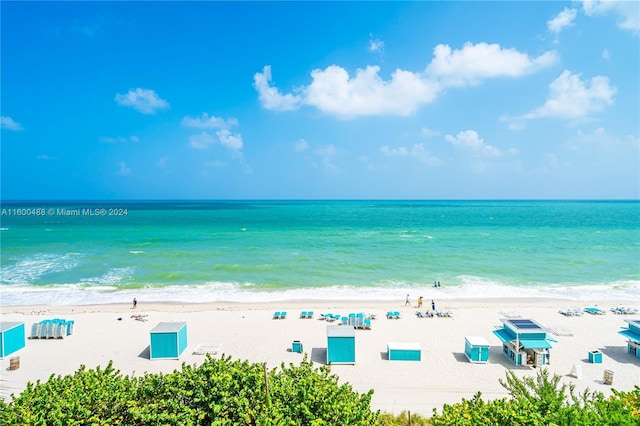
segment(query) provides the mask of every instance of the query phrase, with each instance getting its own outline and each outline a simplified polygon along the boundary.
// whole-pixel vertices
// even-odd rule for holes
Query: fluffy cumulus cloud
[[[445,140],[454,146],[465,150],[471,153],[489,157],[495,157],[503,155],[502,151],[492,145],[486,144],[476,131],[470,130],[459,132],[456,136],[448,135],[445,136]],[[509,152],[515,153],[514,149]]]
[[[127,176],[131,174],[131,170],[126,163],[127,162],[121,161],[118,166],[117,174],[121,176]]]
[[[192,134],[189,139],[189,143],[192,148],[199,149],[205,149],[218,142],[223,146],[240,154],[243,148],[243,140],[240,133],[232,133],[230,129],[234,126],[238,126],[238,121],[234,118],[225,119],[220,117],[210,116],[206,112],[195,118],[187,116],[183,118],[182,123],[183,126],[188,128],[205,129],[197,134]],[[212,135],[215,130],[215,137]]]
[[[555,33],[559,33],[565,28],[570,27],[574,25],[574,21],[577,15],[577,10],[572,8],[566,8],[555,17],[547,22],[547,26],[550,32]]]
[[[618,1],[612,0],[584,0],[583,5],[584,13],[588,16],[615,15],[617,19],[617,26],[622,29],[636,33],[640,33],[640,8],[637,0],[622,0]]]
[[[157,95],[154,90],[138,88],[127,91],[129,92],[123,94],[117,93],[114,100],[119,104],[125,106],[129,106],[144,114],[155,114],[157,110],[169,108],[169,103]]]
[[[513,49],[506,49],[497,44],[477,43],[479,44],[465,43],[462,49],[452,50],[450,46],[441,44],[434,48],[434,57],[426,70],[426,74],[436,78],[445,86],[457,86],[476,85],[489,78],[504,77],[520,77],[550,66],[558,62],[558,54],[553,51],[546,52],[537,57],[533,58],[526,54]]]
[[[19,131],[23,130],[23,128],[20,123],[19,123],[15,121],[10,117],[6,116],[0,116],[0,125],[2,129],[5,129],[15,131]]]
[[[609,84],[609,79],[603,76],[596,76],[587,81],[581,80],[580,75],[566,70],[549,85],[549,94],[545,104],[521,117],[525,119],[532,119],[544,117],[553,117],[567,119],[577,119],[585,117],[594,112],[600,111],[606,107],[613,104],[613,98],[617,89]]]
[[[315,107],[326,113],[340,117],[347,118],[358,116],[385,115],[400,115],[405,116],[414,112],[421,104],[430,102],[434,100],[438,91],[438,85],[414,73],[397,69],[392,75],[390,80],[383,80],[378,74],[380,70],[378,66],[368,66],[364,69],[357,70],[355,76],[350,77],[346,70],[333,64],[324,70],[312,70],[312,82],[305,90],[305,103]]]
[[[304,105],[314,107],[327,114],[344,119],[349,119],[361,116],[394,115],[407,116],[416,111],[421,105],[433,102],[446,86],[462,86],[480,84],[484,79],[499,77],[519,77],[555,64],[559,58],[553,50],[533,58],[514,49],[505,49],[496,44],[480,43],[476,44],[466,43],[461,50],[452,50],[448,45],[438,45],[434,50],[434,57],[425,70],[418,72],[396,69],[387,80],[381,76],[379,66],[370,65],[358,70],[352,75],[344,68],[335,64],[322,69],[314,69],[311,73],[311,82],[292,93],[283,94],[279,89],[271,84],[271,66],[265,66],[262,72],[254,75],[254,84],[263,108],[271,110],[288,111],[295,110]]]
[[[301,99],[299,96],[291,94],[282,95],[277,88],[271,85],[272,76],[271,73],[271,67],[268,65],[264,67],[262,72],[254,74],[254,86],[259,94],[259,99],[262,105],[265,109],[281,111],[289,111],[297,109],[301,103]]]

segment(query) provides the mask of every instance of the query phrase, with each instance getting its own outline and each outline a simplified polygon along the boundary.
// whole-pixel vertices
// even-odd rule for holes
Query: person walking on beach
[[[436,309],[435,303],[433,299],[431,302],[432,310],[435,311]]]
[[[137,300],[134,296],[133,301],[133,307],[131,308],[135,309],[137,306]]]
[[[410,295],[408,294],[406,295],[405,306],[410,306]]]
[[[418,307],[419,309],[422,305],[422,302],[423,298],[421,295],[418,299]]]

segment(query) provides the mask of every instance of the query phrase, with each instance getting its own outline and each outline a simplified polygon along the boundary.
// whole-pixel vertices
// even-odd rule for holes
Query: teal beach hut
[[[0,359],[12,354],[17,351],[25,347],[25,328],[23,322],[4,322],[0,324]]]
[[[337,325],[329,325],[327,328],[327,364],[355,364],[355,330],[353,327]]]
[[[546,329],[536,322],[530,319],[500,319],[504,327],[492,332],[503,342],[503,354],[516,365],[528,365],[539,366],[549,364],[549,349],[552,347],[550,342],[557,342],[549,336]]]
[[[624,320],[628,323],[628,327],[618,332],[620,334],[628,338],[627,347],[628,353],[640,359],[640,319]]]
[[[409,343],[395,342],[391,342],[387,344],[387,353],[389,361],[421,361],[421,348],[419,343]]]
[[[484,338],[479,336],[465,336],[465,355],[471,363],[487,363],[489,359],[489,350],[490,346],[488,341]]]
[[[186,322],[162,322],[150,331],[150,359],[178,359],[185,350],[187,346],[187,326]]]

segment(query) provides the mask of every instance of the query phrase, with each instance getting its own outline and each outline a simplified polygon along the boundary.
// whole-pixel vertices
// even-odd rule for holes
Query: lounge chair
[[[302,319],[306,319],[307,317],[307,311],[302,311],[300,314],[300,318]]]
[[[364,319],[363,329],[371,330],[371,319],[367,318]]]
[[[287,313],[286,311],[281,311],[280,315],[280,319],[286,319]]]
[[[314,314],[314,312],[312,311],[307,311],[307,315],[306,318],[308,319],[312,319]]]
[[[595,315],[602,315],[606,314],[606,311],[603,310],[596,307],[586,307],[588,308],[584,308],[584,311],[590,314]]]
[[[281,315],[280,311],[276,311],[275,313],[274,311],[273,318],[274,319],[280,319],[280,313]]]

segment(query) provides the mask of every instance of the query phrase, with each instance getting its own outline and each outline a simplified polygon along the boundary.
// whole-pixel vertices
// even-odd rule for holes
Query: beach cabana
[[[628,338],[627,345],[628,353],[640,359],[640,319],[633,319],[624,321],[628,323],[628,327],[618,332],[620,334]]]
[[[404,343],[392,342],[387,344],[387,349],[388,359],[391,361],[421,361],[421,348],[419,343]]]
[[[187,346],[187,326],[186,322],[160,322],[157,326],[152,329],[150,333],[150,359],[178,359],[185,350]]]
[[[484,337],[476,336],[465,336],[465,354],[468,360],[473,363],[487,363],[489,358],[489,343]]]
[[[353,327],[338,325],[329,325],[327,328],[327,363],[338,364],[355,364],[355,330]]]
[[[2,322],[0,325],[0,359],[12,354],[17,351],[25,347],[25,331],[24,322]]]
[[[535,321],[530,319],[512,319],[508,318],[499,320],[503,323],[503,327],[492,332],[503,342],[503,354],[516,365],[532,365],[537,366],[549,364],[549,349],[551,349],[551,342],[557,342],[549,336],[547,330]]]

